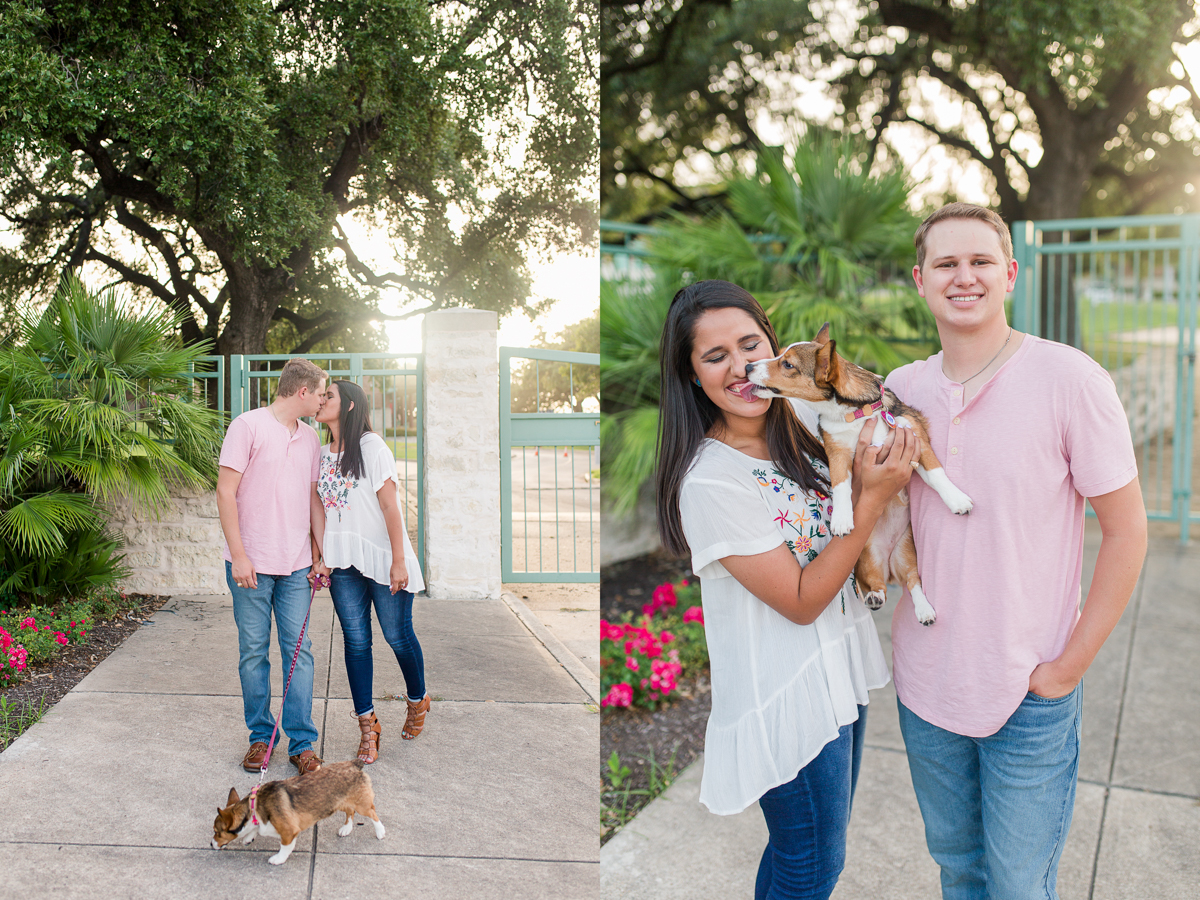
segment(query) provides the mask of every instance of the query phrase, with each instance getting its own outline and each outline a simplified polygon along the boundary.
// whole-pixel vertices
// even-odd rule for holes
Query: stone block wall
[[[429,596],[438,599],[499,599],[501,591],[499,457],[499,372],[496,312],[454,308],[429,314],[424,319],[425,367],[425,411],[424,426],[426,530],[426,580]]]
[[[168,507],[156,518],[152,513],[136,508],[127,498],[109,504],[111,527],[126,537],[126,564],[134,571],[121,585],[128,592],[178,595],[227,593],[222,556],[223,539],[218,516],[215,491],[202,492],[186,488],[172,489]]]

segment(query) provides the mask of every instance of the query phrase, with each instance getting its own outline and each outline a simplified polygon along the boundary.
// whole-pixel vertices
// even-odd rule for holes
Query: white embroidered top
[[[337,471],[342,454],[331,454],[329,444],[322,446],[317,490],[324,504],[326,516],[323,551],[325,563],[332,568],[355,567],[365,576],[380,584],[390,585],[391,544],[377,493],[389,478],[396,485],[397,501],[403,517],[404,504],[399,492],[396,461],[389,446],[379,434],[368,432],[361,437],[364,476],[358,479],[347,478]],[[415,594],[425,588],[420,567],[406,530],[403,536],[405,564],[409,579],[406,590]]]
[[[750,457],[718,441],[706,439],[681,485],[680,507],[683,529],[691,550],[693,571],[699,576],[711,668],[712,708],[706,731],[705,760],[700,799],[713,813],[725,815],[741,812],[772,788],[790,781],[838,734],[839,727],[858,720],[858,706],[868,704],[868,690],[886,685],[890,678],[874,622],[854,589],[852,576],[812,625],[796,625],[751,594],[719,562],[723,557],[757,555],[785,543],[804,567],[829,541],[830,499],[804,491],[767,461]],[[823,464],[815,461],[818,471],[827,476]]]

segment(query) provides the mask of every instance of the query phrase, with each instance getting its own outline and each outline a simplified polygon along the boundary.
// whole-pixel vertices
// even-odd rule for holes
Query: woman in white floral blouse
[[[757,874],[756,898],[828,898],[844,865],[846,832],[861,754],[869,690],[887,684],[889,676],[873,620],[853,589],[852,569],[885,504],[908,483],[917,449],[912,433],[900,429],[881,449],[859,442],[854,475],[854,530],[846,537],[830,537],[828,474],[824,451],[788,402],[757,397],[745,376],[746,363],[779,355],[778,340],[761,307],[746,290],[725,281],[703,281],[680,290],[671,304],[661,342],[662,383],[657,488],[659,530],[667,550],[690,559],[700,581],[711,667],[712,709],[707,727],[701,800],[715,814],[736,814],[758,800],[771,834]]]
[[[324,521],[313,520],[313,532],[322,559],[312,567],[315,575],[329,573],[331,594],[344,636],[345,663],[360,734],[359,761],[372,764],[378,756],[382,728],[374,710],[371,608],[375,609],[382,633],[394,652],[406,684],[408,712],[401,736],[412,740],[422,731],[431,700],[426,692],[422,650],[412,626],[413,595],[424,588],[421,572],[405,527],[397,483],[396,461],[388,444],[371,429],[366,395],[358,385],[348,381],[332,381],[316,421],[329,427],[331,442],[322,447],[317,488],[324,507]]]

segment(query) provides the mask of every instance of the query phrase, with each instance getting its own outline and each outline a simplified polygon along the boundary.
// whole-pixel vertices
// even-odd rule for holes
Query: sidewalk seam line
[[[502,591],[501,598],[533,637],[541,643],[577,684],[581,687],[594,703],[600,703],[600,690],[599,679],[576,658],[536,617],[528,607],[510,591]]]

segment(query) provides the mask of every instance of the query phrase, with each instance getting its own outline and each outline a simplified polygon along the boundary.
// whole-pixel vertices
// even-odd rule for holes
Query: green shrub
[[[214,487],[224,417],[201,402],[192,402],[194,386],[186,374],[210,348],[204,343],[183,348],[177,336],[177,319],[171,313],[133,313],[123,307],[112,292],[94,296],[69,276],[44,311],[24,318],[14,345],[0,347],[0,593],[25,603],[57,600],[116,583],[125,573],[120,538],[105,531],[103,503],[124,496],[153,513],[167,505],[171,483],[205,489]]]

